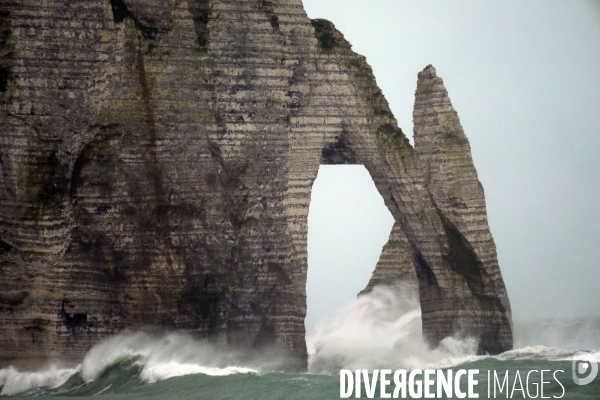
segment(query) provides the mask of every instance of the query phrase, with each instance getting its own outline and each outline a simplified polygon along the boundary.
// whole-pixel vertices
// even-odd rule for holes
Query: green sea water
[[[460,335],[444,339],[437,348],[432,348],[423,340],[420,308],[414,295],[398,295],[407,291],[376,289],[371,294],[361,297],[306,338],[309,349],[309,372],[302,374],[282,373],[287,361],[269,351],[246,353],[221,348],[212,343],[196,339],[181,332],[172,332],[159,335],[143,332],[125,332],[102,341],[89,350],[79,365],[51,364],[35,370],[24,370],[14,367],[0,368],[0,398],[75,399],[245,399],[340,399],[340,370],[365,370],[373,375],[375,370],[440,370],[444,371],[477,370],[475,392],[481,398],[515,399],[550,398],[600,400],[600,375],[587,385],[577,385],[573,378],[573,365],[579,378],[589,377],[600,356],[600,318],[544,321],[517,321],[514,325],[515,349],[496,356],[475,356],[478,342]],[[361,398],[368,398],[362,378]],[[460,384],[461,392],[466,392],[466,378]],[[374,398],[379,398],[380,390],[376,387]],[[393,393],[393,381],[389,393]]]
[[[234,373],[224,376],[212,376],[200,373],[170,378],[154,383],[144,383],[140,376],[143,367],[132,360],[125,360],[106,369],[96,381],[85,383],[80,373],[73,374],[65,383],[54,389],[44,388],[35,388],[19,393],[16,397],[44,399],[82,399],[86,398],[111,399],[296,399],[340,399],[340,375],[290,374],[280,373]],[[485,358],[475,362],[455,366],[454,369],[477,369],[481,372],[477,377],[479,398],[506,398],[507,389],[500,393],[497,387],[496,397],[490,385],[491,396],[488,395],[487,370],[501,372],[503,377],[507,370],[511,387],[518,370],[525,384],[525,377],[530,370],[565,370],[556,375],[561,385],[551,378],[544,378],[551,383],[544,384],[544,397],[551,398],[580,399],[600,399],[600,378],[585,386],[576,386],[571,377],[571,362],[563,361],[552,361],[532,354],[528,357],[524,356],[512,359]],[[528,397],[525,386],[525,397],[518,389],[509,398],[537,398],[542,398],[534,382],[539,384],[539,374],[532,374]],[[375,398],[379,398],[379,388],[377,388]],[[362,398],[367,398],[363,389]]]

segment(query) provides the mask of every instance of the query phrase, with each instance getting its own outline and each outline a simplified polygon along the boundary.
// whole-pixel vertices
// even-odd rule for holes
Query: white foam
[[[94,381],[109,367],[127,359],[135,357],[146,357],[151,350],[144,345],[149,339],[149,335],[142,333],[134,333],[130,334],[120,334],[107,339],[95,346],[86,354],[82,363],[82,369],[81,373],[83,380],[87,383]]]
[[[93,347],[86,355],[82,364],[82,377],[87,383],[96,380],[108,368],[124,360],[133,359],[137,365],[142,367],[140,378],[143,382],[151,383],[174,377],[195,374],[202,374],[214,376],[222,376],[240,373],[253,373],[259,370],[241,365],[233,353],[218,348],[204,341],[197,340],[188,335],[177,333],[173,333],[162,336],[154,336],[141,332],[135,333],[124,333],[110,338]]]
[[[441,369],[450,368],[488,358],[488,356],[478,356],[476,353],[478,346],[478,342],[472,338],[465,338],[459,339],[451,337],[447,337],[441,341],[437,356],[453,355],[451,356],[429,364],[424,368],[431,369]]]
[[[14,395],[34,389],[41,388],[46,388],[53,389],[61,386],[73,375],[79,371],[80,367],[74,368],[60,368],[55,365],[51,365],[50,367],[36,372],[27,372],[19,371],[11,366],[0,370],[0,387],[2,387],[0,395]]]
[[[141,374],[140,377],[145,383],[151,383],[175,377],[196,374],[202,374],[212,376],[226,376],[234,374],[242,374],[257,373],[258,370],[249,368],[239,367],[226,367],[222,368],[201,366],[202,365],[179,363],[171,361],[172,362],[149,364],[145,365]]]
[[[309,353],[309,371],[313,373],[335,373],[340,369],[438,369],[449,368],[491,357],[475,355],[478,345],[477,341],[469,338],[445,338],[437,349],[431,349],[422,337],[420,307],[416,288],[408,286],[376,287],[370,294],[359,297],[355,302],[341,310],[334,318],[318,326],[316,334],[307,338]],[[70,377],[79,372],[86,383],[97,380],[108,368],[128,359],[140,368],[140,378],[143,382],[152,383],[167,379],[186,375],[199,374],[214,376],[255,373],[278,370],[286,362],[282,359],[274,359],[272,355],[249,354],[237,354],[220,348],[205,341],[195,339],[188,335],[178,333],[156,336],[141,332],[131,333],[115,335],[93,347],[86,355],[81,365],[75,368],[61,368],[55,365],[35,372],[24,372],[11,367],[0,369],[0,395],[14,395],[38,388],[56,389],[65,383]],[[571,361],[575,352],[539,345],[519,348],[493,357],[498,360],[519,360],[526,359],[556,361]],[[600,361],[600,350],[588,351]]]
[[[478,343],[472,339],[446,338],[437,349],[431,349],[422,337],[420,308],[416,286],[403,285],[391,287],[375,287],[371,293],[361,296],[350,305],[340,310],[333,319],[317,326],[316,334],[308,339],[315,352],[310,357],[309,371],[313,373],[334,373],[340,369],[377,369],[381,368],[404,369],[423,368],[433,366],[448,367],[473,360]]]
[[[449,337],[443,340],[437,349],[431,349],[423,339],[421,329],[421,316],[417,290],[414,286],[403,285],[390,287],[376,286],[371,293],[360,297],[351,304],[340,310],[332,319],[317,326],[316,333],[306,338],[309,351],[309,371],[313,373],[335,373],[340,369],[379,369],[383,368],[400,369],[438,369],[449,368],[489,358],[500,360],[520,360],[571,361],[577,347],[573,348],[574,341],[553,341],[565,345],[561,348],[538,345],[525,346],[494,356],[476,356],[478,341],[468,338]],[[577,328],[573,334],[578,338],[576,343],[580,345],[586,343],[579,336],[592,336],[591,342],[596,344],[593,328],[598,326],[595,320],[572,323],[567,327]],[[600,352],[596,350],[587,351],[600,361]],[[553,331],[543,331],[542,339],[552,336]],[[551,327],[560,330],[563,325],[552,323]],[[530,334],[529,340],[535,341],[535,335]],[[553,342],[547,340],[541,340],[537,343]],[[561,330],[556,336],[565,336]]]
[[[467,356],[455,357],[451,357],[443,359],[437,362],[431,363],[420,369],[444,369],[456,367],[461,365],[478,361],[487,358],[488,356],[465,355]]]
[[[502,360],[510,360],[533,359],[541,359],[549,361],[555,361],[562,357],[572,353],[567,351],[541,345],[529,346],[505,352],[495,357],[496,358]]]
[[[598,351],[583,351],[583,354],[576,352],[572,354],[568,357],[558,359],[557,361],[589,361],[589,355],[591,355],[596,361],[596,362],[600,363],[600,352]]]
[[[109,338],[94,346],[85,356],[81,365],[73,369],[62,369],[54,366],[35,372],[21,372],[12,367],[0,370],[0,379],[1,395],[13,395],[41,387],[53,389],[60,387],[75,373],[80,372],[84,382],[89,383],[100,378],[107,369],[127,360],[141,368],[140,379],[146,383],[152,383],[171,378],[193,374],[203,374],[213,376],[223,376],[238,374],[258,373],[260,368],[255,365],[263,365],[268,369],[274,365],[272,357],[268,360],[258,354],[247,362],[252,365],[244,365],[239,354],[219,348],[205,341],[195,339],[188,335],[178,333],[156,336],[141,332],[127,332]],[[98,393],[108,390],[109,386]]]

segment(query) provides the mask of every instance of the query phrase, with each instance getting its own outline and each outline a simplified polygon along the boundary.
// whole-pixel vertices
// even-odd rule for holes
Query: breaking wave
[[[272,353],[243,353],[225,349],[182,333],[171,333],[158,336],[142,332],[126,332],[104,340],[90,350],[79,365],[66,367],[53,364],[34,372],[22,371],[12,366],[0,370],[0,395],[23,395],[27,396],[64,395],[89,396],[103,394],[129,392],[164,381],[192,375],[197,376],[191,387],[206,379],[227,379],[227,383],[208,382],[205,390],[213,390],[216,397],[221,396],[224,384],[232,391],[238,390],[232,384],[242,387],[249,385],[264,391],[280,385],[289,385],[291,393],[319,393],[324,389],[336,394],[335,374],[341,369],[443,369],[476,362],[479,367],[490,368],[497,362],[520,364],[524,359],[528,363],[561,363],[569,365],[574,353],[573,349],[566,350],[543,344],[529,345],[495,356],[476,356],[478,342],[470,338],[448,337],[437,348],[432,350],[422,338],[420,309],[416,288],[408,286],[395,287],[377,287],[338,312],[334,318],[318,326],[315,334],[306,338],[309,349],[309,374],[301,375],[272,374],[286,366],[286,360]],[[592,341],[588,351],[600,359],[599,349],[600,343]]]
[[[91,349],[86,355],[81,366],[81,375],[83,380],[88,383],[97,380],[106,369],[111,366],[127,360],[134,360],[134,364],[140,368],[140,379],[146,383],[152,383],[174,377],[195,374],[203,374],[213,376],[223,376],[238,373],[255,373],[259,371],[259,360],[255,359],[243,366],[244,362],[240,360],[242,354],[223,350],[211,344],[180,333],[173,333],[158,338],[142,332],[117,335],[107,339]]]
[[[361,296],[353,303],[338,311],[334,318],[317,326],[315,334],[308,339],[310,358],[309,369],[310,373],[334,373],[341,369],[377,369],[381,368],[400,369],[411,369],[428,367],[437,368],[445,368],[477,360],[476,354],[478,342],[471,338],[448,337],[441,342],[439,348],[433,349],[427,344],[422,335],[421,313],[418,298],[417,288],[410,285],[376,286],[371,293]]]
[[[58,388],[67,382],[70,377],[79,372],[79,367],[75,368],[61,368],[55,365],[52,365],[48,367],[35,372],[21,372],[11,366],[0,370],[0,395],[13,395],[28,391],[32,389],[45,387],[52,389]]]
[[[487,359],[505,360],[570,361],[577,350],[587,350],[600,360],[600,352],[596,349],[600,349],[600,319],[589,319],[567,323],[558,321],[546,322],[531,322],[515,327],[515,342],[523,347],[494,356],[477,356],[478,343],[475,339],[459,335],[444,339],[438,348],[431,348],[423,338],[418,290],[416,286],[404,284],[393,286],[377,286],[368,294],[360,296],[356,301],[339,310],[333,318],[318,325],[315,334],[307,338],[309,349],[309,372],[331,374],[343,369],[443,369]],[[537,341],[538,345],[526,345]]]
[[[263,370],[274,371],[284,365],[284,359],[271,355],[256,353],[246,353],[223,350],[205,341],[197,340],[188,335],[180,333],[172,333],[158,337],[142,332],[120,334],[107,339],[92,348],[85,356],[81,364],[71,368],[63,368],[53,365],[35,372],[19,371],[12,366],[0,370],[0,395],[35,394],[38,389],[56,389],[65,386],[66,393],[88,385],[91,391],[101,386],[100,391],[90,394],[97,394],[113,385],[124,386],[153,383],[176,377],[198,374],[213,376],[226,376],[234,374],[256,374]],[[96,382],[111,382],[108,386]]]

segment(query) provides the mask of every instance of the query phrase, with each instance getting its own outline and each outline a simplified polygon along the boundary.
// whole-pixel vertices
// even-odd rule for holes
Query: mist
[[[307,308],[306,327],[309,334],[313,332],[317,322],[330,318],[340,308],[350,303],[367,284],[378,260],[383,247],[388,240],[394,221],[366,168],[360,164],[359,165],[321,166],[313,186],[308,219],[308,244]]]
[[[341,369],[366,369],[370,370],[382,368],[403,369],[445,368],[477,359],[476,355],[478,343],[475,339],[461,336],[460,332],[456,332],[456,337],[445,338],[437,348],[432,348],[423,338],[418,289],[415,285],[398,284],[393,286],[377,286],[368,294],[361,296],[336,312],[333,317],[318,324],[314,335],[308,337],[309,355],[309,372],[334,374]]]

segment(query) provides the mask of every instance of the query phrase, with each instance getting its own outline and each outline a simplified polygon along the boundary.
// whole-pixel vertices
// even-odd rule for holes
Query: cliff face
[[[399,128],[364,58],[356,54],[329,21],[308,19],[299,0],[97,0],[28,2],[7,0],[0,5],[0,321],[0,359],[81,355],[95,342],[122,329],[157,326],[168,329],[184,329],[230,347],[279,349],[293,354],[292,369],[307,365],[304,336],[307,218],[311,187],[320,164],[365,164],[396,221],[397,249],[398,270],[414,271],[420,286],[424,333],[434,344],[459,328],[481,338],[481,351],[497,352],[511,348],[509,306],[486,221],[483,193],[473,168],[467,142],[439,79],[429,67],[420,76],[415,113],[415,151]],[[447,144],[435,145],[448,116],[455,118]]]
[[[465,135],[457,114],[451,103],[441,78],[437,77],[435,68],[430,65],[418,74],[418,78],[413,116],[415,148],[421,164],[425,187],[434,208],[440,219],[446,239],[443,248],[442,258],[451,272],[446,285],[453,286],[456,295],[465,303],[454,324],[457,332],[481,337],[479,352],[498,353],[512,347],[511,311],[508,297],[498,264],[495,245],[489,228],[483,188],[478,179],[471,155],[469,141]],[[434,297],[419,274],[420,262],[400,224],[396,222],[367,288],[361,293],[370,291],[375,284],[398,281],[421,286],[421,301],[425,328],[430,325],[428,321],[435,314],[439,303],[453,302]],[[424,298],[431,302],[424,302]]]
[[[489,329],[494,325],[480,319],[478,329],[486,339],[482,340],[496,343],[488,347],[488,351],[496,352],[512,346],[511,315],[510,304],[498,263],[495,244],[489,228],[483,187],[478,179],[471,155],[469,141],[465,135],[457,114],[451,103],[441,78],[437,77],[435,68],[429,66],[419,73],[413,115],[415,148],[423,166],[427,187],[434,205],[440,215],[449,243],[449,253],[445,256],[451,268],[464,276],[470,291],[479,296],[482,302],[490,302],[483,308],[489,310],[489,318],[509,321],[501,324],[499,329]]]

